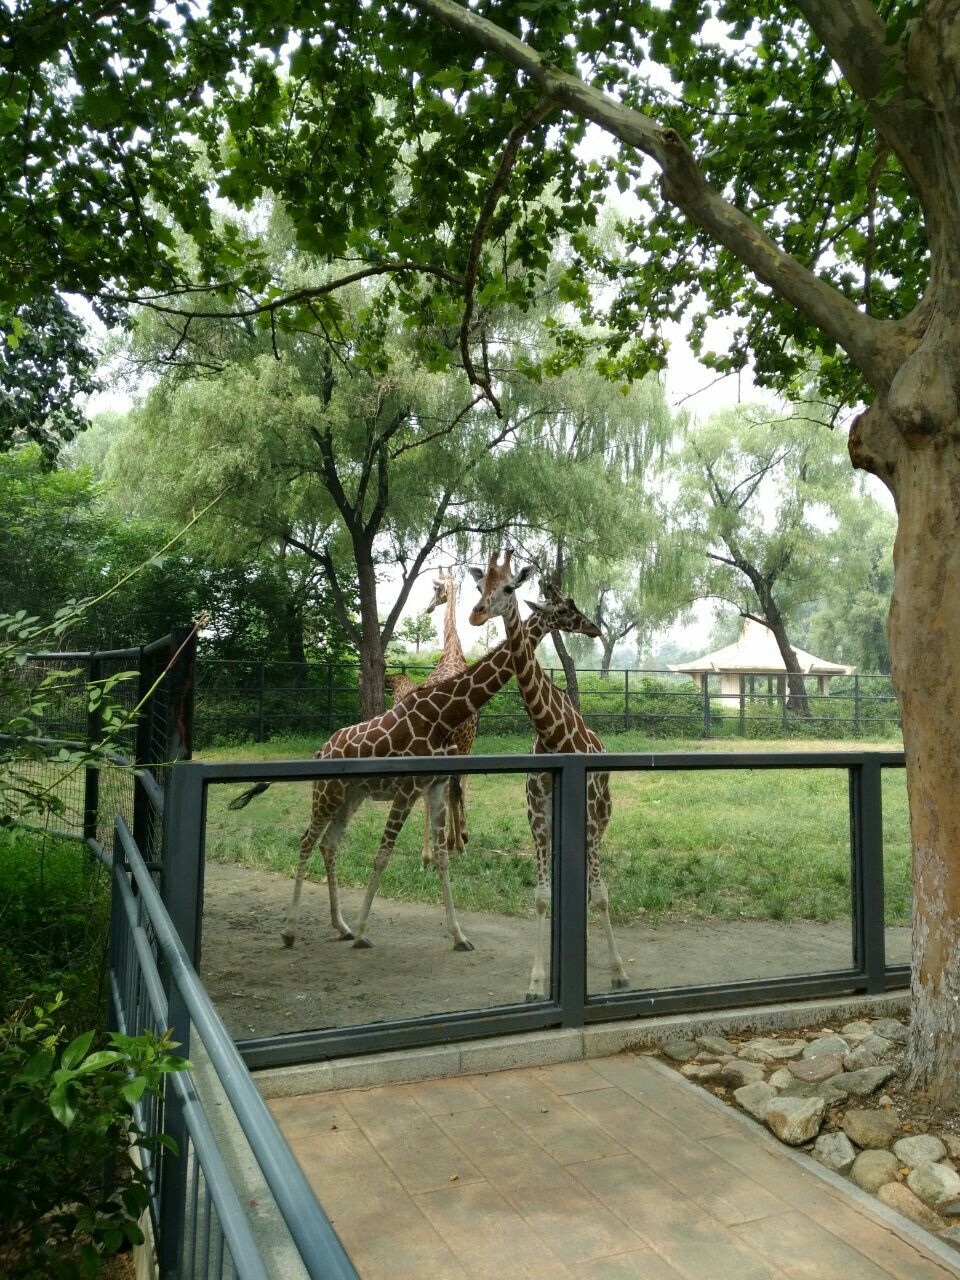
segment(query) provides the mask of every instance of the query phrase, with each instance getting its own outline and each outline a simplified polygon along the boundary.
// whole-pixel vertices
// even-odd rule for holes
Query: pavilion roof
[[[772,630],[759,622],[749,618],[744,621],[739,639],[733,644],[699,658],[680,664],[671,665],[669,670],[680,673],[719,672],[761,674],[783,674],[786,669]],[[855,668],[825,660],[794,647],[800,670],[806,674],[839,675],[853,674]]]

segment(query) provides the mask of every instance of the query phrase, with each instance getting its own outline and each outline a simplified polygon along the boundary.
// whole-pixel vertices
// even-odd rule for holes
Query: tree
[[[890,662],[886,628],[893,582],[893,548],[897,518],[871,496],[859,491],[840,506],[838,525],[826,541],[828,570],[822,590],[805,617],[801,617],[795,632],[800,643],[812,651],[856,667],[861,673],[890,673]]]
[[[31,295],[74,289],[113,309],[154,280],[153,303],[211,280],[253,312],[272,314],[286,302],[264,289],[257,256],[246,252],[242,232],[215,227],[213,192],[249,206],[268,188],[290,209],[305,246],[353,257],[356,271],[383,273],[401,306],[426,318],[460,300],[466,374],[494,400],[478,309],[504,289],[533,294],[558,237],[565,235],[586,266],[608,271],[610,340],[603,352],[553,329],[558,363],[596,355],[611,376],[632,376],[664,360],[660,320],[688,314],[697,348],[721,373],[753,362],[760,382],[796,394],[795,380],[815,354],[822,391],[841,404],[866,404],[850,434],[852,463],[880,477],[898,503],[898,528],[889,633],[892,676],[901,702],[916,869],[910,1082],[950,1109],[960,1107],[960,1082],[951,1068],[960,1053],[960,685],[953,648],[960,574],[960,334],[953,320],[960,268],[955,212],[960,182],[956,0],[808,0],[759,6],[732,0],[716,10],[684,2],[598,7],[579,0],[502,0],[477,13],[450,0],[312,2],[309,6],[213,5],[171,21],[148,0],[75,5],[24,5],[7,19],[15,53],[4,65],[4,112],[15,124],[3,137],[0,299],[8,311]],[[632,252],[621,262],[596,260],[583,232],[594,221],[609,175],[637,198],[626,227]],[[166,270],[172,224],[195,246],[192,272]],[[576,263],[564,274],[564,300],[588,315],[595,308]],[[717,314],[733,317],[737,335],[726,352],[708,352],[708,321]],[[578,146],[590,121],[615,140],[610,158],[595,162]]]
[[[429,611],[424,611],[414,616],[409,616],[404,619],[397,632],[398,636],[407,643],[414,645],[415,651],[418,655],[422,645],[438,638]]]
[[[852,476],[844,464],[842,440],[825,430],[813,433],[803,412],[777,418],[761,407],[746,406],[717,415],[704,425],[689,424],[678,464],[680,522],[700,554],[697,594],[733,602],[743,617],[756,619],[770,628],[786,668],[791,710],[805,718],[810,715],[801,669],[788,635],[790,625],[823,588],[827,580],[829,527],[835,523],[837,505],[852,489]]]

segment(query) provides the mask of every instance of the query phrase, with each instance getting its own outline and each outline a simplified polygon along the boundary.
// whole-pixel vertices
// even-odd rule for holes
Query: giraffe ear
[[[536,566],[532,565],[528,565],[521,569],[517,575],[514,585],[518,587],[536,575],[538,571]]]
[[[477,583],[480,583],[483,579],[485,575],[485,570],[471,566],[467,570]]]
[[[534,612],[541,615],[545,615],[548,610],[547,604],[543,601],[526,599],[526,602]]]

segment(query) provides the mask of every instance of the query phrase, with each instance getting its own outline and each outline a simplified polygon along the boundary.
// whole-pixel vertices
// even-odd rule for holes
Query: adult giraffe
[[[481,596],[470,615],[471,624],[481,626],[498,616],[503,618],[520,694],[536,731],[535,753],[598,753],[604,750],[602,741],[586,724],[566,693],[555,686],[543,671],[528,638],[528,629],[520,621],[516,589],[536,571],[529,567],[514,573],[511,568],[512,551],[507,550],[502,564],[498,564],[496,553],[490,556],[486,571],[474,567],[469,570],[480,585]],[[540,1000],[546,995],[546,915],[550,902],[549,878],[551,850],[552,805],[552,775],[534,772],[527,777],[528,816],[536,851],[538,880],[535,896],[538,921],[537,940],[527,1001]],[[588,775],[587,794],[586,856],[589,896],[601,916],[607,936],[612,989],[623,989],[630,985],[617,948],[609,918],[607,889],[600,870],[600,841],[611,815],[609,774],[592,772]],[[547,585],[547,603],[533,606],[543,621],[556,600],[564,598],[555,586]],[[597,638],[601,630],[593,624],[581,633]]]
[[[429,687],[466,670],[467,664],[456,626],[456,584],[452,570],[446,567],[434,581],[434,595],[427,607],[427,613],[445,604],[443,649],[434,671],[418,686],[403,674],[388,676],[386,682],[393,695],[394,704],[406,697],[417,687]],[[452,847],[460,853],[468,840],[466,809],[466,776],[447,780],[446,790],[447,822],[452,831]],[[450,754],[468,755],[472,748],[477,728],[477,718],[474,714],[456,728],[450,739]],[[425,828],[421,862],[425,869],[432,862],[430,815],[425,802]]]
[[[449,884],[444,789],[446,778],[319,778],[313,788],[311,820],[299,843],[299,860],[292,901],[281,933],[286,946],[295,945],[303,881],[310,855],[319,838],[326,871],[332,925],[342,940],[353,939],[356,947],[370,947],[365,931],[381,877],[407,816],[420,793],[426,795],[447,923],[456,950],[474,950],[458,923]],[[378,717],[337,730],[314,757],[321,760],[447,755],[455,727],[475,713],[507,683],[514,673],[510,648],[505,643],[462,672],[430,687],[420,686],[404,700]],[[392,802],[355,932],[350,929],[341,912],[335,862],[337,849],[353,811],[367,798]],[[536,613],[522,625],[527,642],[535,647],[550,629],[594,635],[596,627],[571,600],[557,593],[549,601],[538,604]],[[234,799],[229,807],[239,809],[270,786],[261,782]]]

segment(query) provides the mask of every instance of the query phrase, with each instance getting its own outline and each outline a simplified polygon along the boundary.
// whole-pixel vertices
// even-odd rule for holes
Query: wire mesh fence
[[[577,668],[580,708],[588,725],[602,735],[631,732],[662,739],[746,738],[755,739],[802,738],[852,740],[900,740],[899,708],[888,675],[855,675],[833,678],[829,685],[816,676],[802,677],[807,704],[804,715],[793,709],[784,677],[759,672],[742,676],[734,694],[718,673],[706,673],[699,688],[688,676],[665,670],[630,669],[601,672]],[[334,731],[361,718],[357,666],[261,660],[231,661],[200,657],[197,668],[196,731],[198,748],[263,741],[282,736],[310,736],[319,744]],[[480,711],[479,733],[510,736],[529,733],[529,720],[513,680]],[[407,663],[402,669],[417,683],[430,674],[432,667]],[[547,673],[556,685],[566,687],[564,670],[552,667]]]

